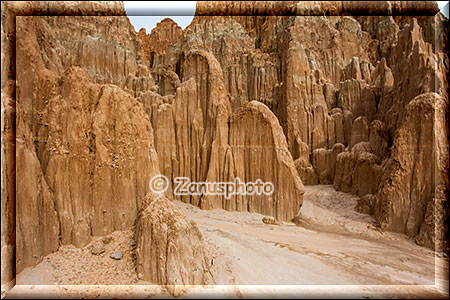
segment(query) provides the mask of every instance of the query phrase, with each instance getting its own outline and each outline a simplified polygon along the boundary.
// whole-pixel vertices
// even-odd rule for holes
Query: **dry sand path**
[[[336,192],[331,186],[307,186],[300,225],[284,222],[280,225],[270,225],[262,223],[263,216],[258,214],[229,212],[221,210],[206,211],[178,202],[178,206],[182,208],[187,215],[196,222],[202,232],[210,250],[213,254],[218,284],[299,285],[321,284],[330,285],[351,285],[355,284],[374,285],[424,285],[435,284],[435,256],[434,251],[418,246],[410,239],[402,235],[380,232],[370,216],[357,213],[354,209],[356,198],[348,194]]]
[[[202,210],[191,205],[175,201],[188,217],[195,221],[203,235],[212,258],[217,287],[193,287],[183,297],[209,297],[213,291],[216,295],[234,298],[255,296],[278,297],[399,297],[448,297],[448,259],[438,257],[432,250],[416,245],[413,240],[403,235],[379,231],[372,217],[355,211],[356,197],[349,194],[335,191],[332,186],[307,186],[299,224],[283,222],[279,225],[269,225],[262,222],[263,215],[244,212],[231,212],[220,210]],[[89,250],[66,246],[45,258],[43,262],[34,268],[28,269],[19,274],[17,286],[8,294],[8,298],[32,297],[43,292],[59,296],[88,297],[99,295],[132,296],[143,297],[159,295],[162,291],[159,286],[140,285],[135,276],[126,276],[122,286],[64,286],[76,283],[84,283],[88,271],[90,280],[98,279],[96,283],[117,284],[123,274],[133,274],[133,264],[126,260],[120,268],[111,266],[111,262],[106,263],[105,258],[89,255]],[[113,241],[107,252],[119,248],[130,255],[131,231],[112,233]],[[89,267],[85,272],[74,273],[74,269],[87,262]],[[436,272],[435,264],[440,271],[444,265],[444,272]],[[64,263],[64,259],[70,259],[71,263]],[[162,297],[171,297],[166,292]],[[70,276],[59,276],[62,274],[73,274]],[[47,286],[56,283],[60,285]],[[442,274],[447,274],[445,279]]]

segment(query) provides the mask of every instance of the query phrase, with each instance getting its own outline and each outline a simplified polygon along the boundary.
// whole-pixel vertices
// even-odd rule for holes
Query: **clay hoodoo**
[[[160,195],[149,195],[142,201],[146,203],[145,207],[139,214],[136,231],[137,246],[136,253],[136,270],[140,279],[154,283],[167,286],[180,285],[200,285],[215,284],[210,270],[211,266],[211,261],[207,254],[203,244],[202,235],[193,221],[189,220],[171,201],[164,196]]]
[[[447,100],[446,55],[445,48],[432,37],[434,31],[445,32],[445,19],[437,13],[437,5],[428,3],[424,6],[412,3],[381,2],[371,5],[334,2],[278,4],[274,2],[263,3],[258,9],[244,3],[219,2],[212,11],[210,2],[198,2],[197,15],[177,41],[167,48],[165,62],[161,61],[156,67],[169,69],[182,76],[182,64],[189,49],[202,49],[215,57],[222,71],[225,93],[234,114],[246,103],[256,100],[265,104],[276,116],[286,138],[288,148],[303,184],[333,184],[336,189],[353,193],[378,204],[384,201],[376,195],[381,186],[387,163],[392,155],[392,147],[409,102],[421,94],[435,92]],[[417,10],[418,17],[402,16],[391,17],[391,14]],[[418,230],[405,230],[404,223],[399,231],[415,237]],[[357,15],[364,9],[377,12],[379,16]],[[384,212],[374,214],[379,223],[387,217]],[[397,207],[397,214],[407,213],[407,207]],[[426,222],[422,213],[414,217],[422,222]],[[307,16],[291,16],[295,10]],[[349,12],[349,16],[336,16],[342,11]],[[426,197],[429,201],[433,197],[430,190]],[[237,166],[227,166],[228,173]],[[227,157],[232,158],[232,150],[228,150]],[[266,11],[274,11],[276,16],[269,15]],[[202,75],[201,70],[189,69]],[[323,13],[335,16],[322,17]]]
[[[408,234],[420,244],[432,248],[447,249],[441,231],[434,231],[444,222],[442,213],[448,191],[448,56],[444,44],[448,26],[434,4],[415,4],[411,2],[386,2],[370,5],[337,1],[323,2],[224,2],[216,3],[198,1],[196,17],[185,30],[166,18],[149,35],[143,30],[136,33],[125,15],[122,3],[2,3],[2,190],[2,282],[11,280],[15,244],[17,273],[40,262],[44,256],[67,244],[84,247],[96,236],[104,236],[118,230],[135,228],[137,243],[137,271],[144,279],[160,284],[207,284],[214,281],[209,272],[209,257],[198,229],[170,201],[175,199],[207,209],[221,209],[261,213],[281,221],[290,221],[300,212],[305,184],[332,184],[335,189],[357,195],[360,199],[357,210],[372,214],[384,229]],[[259,196],[234,195],[230,199],[215,195],[173,196],[171,185],[165,195],[151,196],[148,181],[160,173],[171,180],[182,175],[193,181],[222,182],[238,177],[244,182],[260,180],[274,184],[274,194]],[[363,7],[379,16],[357,14]],[[420,13],[421,17],[401,16],[412,11]],[[187,261],[180,252],[195,254]],[[213,6],[217,16],[209,16]]]

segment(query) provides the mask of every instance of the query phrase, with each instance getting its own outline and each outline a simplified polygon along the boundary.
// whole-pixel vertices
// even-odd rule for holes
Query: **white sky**
[[[449,1],[436,1],[441,12],[445,17],[449,18],[449,9],[448,5]],[[446,5],[446,9],[444,11],[443,9]]]
[[[127,15],[136,31],[138,31],[142,28],[146,28],[147,33],[150,33],[153,28],[156,27],[157,23],[168,17],[175,21],[180,26],[184,29],[190,24],[194,17],[195,11],[196,1],[124,1],[124,4]]]
[[[168,17],[172,19],[180,26],[184,29],[191,23],[195,14],[196,1],[124,1],[125,10],[130,20],[136,31],[138,31],[142,28],[146,28],[147,33],[150,33],[153,28],[156,27],[157,23]],[[445,10],[442,10],[450,1],[436,1],[442,13],[448,18],[448,5]]]

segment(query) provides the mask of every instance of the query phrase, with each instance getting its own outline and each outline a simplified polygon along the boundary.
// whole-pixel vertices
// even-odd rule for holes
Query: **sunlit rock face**
[[[137,248],[136,253],[136,270],[140,278],[146,281],[166,286],[181,285],[202,285],[215,284],[210,270],[211,266],[211,260],[208,256],[204,247],[202,235],[194,222],[190,220],[165,196],[150,194],[143,200],[146,204],[144,209],[139,213],[136,229]]]
[[[17,206],[16,249],[16,272],[35,265],[61,245],[70,244],[83,248],[94,237],[146,223],[139,213],[146,210],[150,179],[161,172],[171,179],[177,176],[187,176],[194,181],[231,181],[237,173],[244,180],[252,180],[261,177],[257,168],[264,168],[264,180],[276,184],[277,194],[253,199],[226,199],[221,196],[188,196],[180,199],[206,209],[217,208],[265,213],[287,221],[297,215],[302,202],[303,186],[297,173],[282,130],[275,115],[264,104],[258,103],[266,124],[260,136],[250,144],[245,144],[252,132],[240,130],[241,126],[231,128],[229,122],[232,112],[220,63],[210,51],[196,48],[183,52],[175,70],[151,66],[151,61],[145,54],[146,48],[126,17],[118,16],[97,17],[93,16],[68,17],[62,16],[18,16],[16,20],[16,94],[17,134],[20,138],[17,155],[16,181],[18,188],[15,201]],[[159,38],[150,37],[152,48],[163,54],[180,32],[170,20],[161,24],[169,23],[175,30],[157,30],[152,34],[159,34]],[[265,166],[262,156],[253,155],[254,148],[271,149],[273,165]],[[207,280],[181,276],[182,284],[203,283]],[[248,120],[257,130],[260,119],[257,114]],[[137,228],[137,236],[147,234],[147,225]],[[202,241],[200,236],[192,241],[192,246],[201,247]],[[14,174],[2,172],[5,181],[12,179]],[[249,167],[241,166],[235,161],[249,160]],[[246,145],[245,156],[239,154],[241,144]],[[152,259],[144,248],[144,261]],[[169,39],[163,39],[167,32],[172,32]],[[174,283],[169,277],[163,284]],[[10,254],[12,249],[4,248],[4,252]],[[143,270],[147,279],[150,270]],[[44,230],[50,235],[40,236]]]
[[[17,16],[15,29],[16,45],[16,93],[10,96],[15,96],[16,158],[15,174],[8,174],[8,164],[2,171],[5,181],[10,182],[15,175],[16,235],[16,272],[39,263],[44,256],[58,249],[60,244],[71,244],[82,248],[95,236],[102,236],[118,230],[124,230],[135,225],[142,200],[149,191],[148,180],[159,173],[157,154],[154,148],[153,130],[148,116],[134,96],[143,90],[152,89],[154,84],[143,57],[142,43],[132,29],[128,19],[124,16]],[[104,14],[123,15],[123,7],[109,13],[110,6],[106,2],[94,7],[90,3],[81,5],[80,15],[85,15],[85,11],[108,9]],[[10,251],[4,243],[2,230],[2,252]],[[10,206],[10,199],[2,197],[2,210],[4,201]],[[14,6],[8,8],[14,11],[24,8]],[[61,14],[70,9],[63,6]],[[6,119],[4,130],[9,130]],[[6,83],[5,93],[10,92]],[[2,84],[2,106],[4,96]]]
[[[261,213],[285,222],[294,219],[301,209],[304,184],[332,184],[336,189],[358,195],[383,228],[416,237],[417,242],[428,247],[447,248],[438,229],[444,220],[434,212],[444,210],[448,191],[448,57],[445,49],[446,21],[440,16],[409,17],[400,14],[410,11],[436,11],[433,5],[396,2],[371,4],[333,2],[236,2],[199,2],[195,19],[184,31],[170,19],[163,20],[151,33],[135,31],[126,17],[121,3],[2,3],[2,124],[1,165],[2,185],[2,282],[11,280],[15,264],[18,272],[39,262],[62,244],[86,245],[94,237],[135,226],[139,253],[137,267],[145,278],[161,283],[203,284],[211,281],[208,274],[208,254],[203,252],[203,242],[195,227],[170,205],[161,209],[168,201],[176,199],[207,209],[221,209]],[[172,183],[164,198],[149,200],[149,178],[161,173],[171,180],[183,175],[194,181],[230,181],[237,177],[244,181],[262,180],[274,184],[272,195],[224,197],[211,195],[174,196]],[[186,253],[202,252],[195,261],[181,261],[179,266],[195,265],[199,276],[190,277],[172,265],[169,273],[161,274],[151,263],[154,253],[146,239],[151,230],[157,231],[149,243],[184,244]],[[157,224],[159,210],[177,221],[164,229]],[[351,16],[351,12],[366,10],[377,16]],[[176,228],[185,229],[189,238],[180,237]],[[180,253],[171,253],[166,259],[180,260]],[[159,253],[179,248],[159,247]],[[213,6],[218,16],[209,16]]]
[[[434,192],[425,187],[421,201],[410,200],[422,208],[410,211],[410,205],[397,205],[394,209],[381,208],[387,205],[380,193],[385,188],[383,182],[391,179],[390,164],[398,134],[409,103],[417,96],[432,92],[441,96],[444,102],[448,103],[447,60],[443,38],[433,39],[435,32],[446,33],[445,20],[438,12],[434,3],[425,4],[382,2],[372,4],[339,2],[299,3],[280,4],[275,2],[267,2],[258,6],[259,16],[250,16],[256,9],[249,3],[216,2],[212,10],[212,2],[198,2],[197,15],[193,21],[167,50],[163,59],[153,67],[174,71],[183,82],[184,71],[183,64],[192,49],[206,51],[219,62],[226,97],[231,109],[229,120],[247,103],[255,100],[266,105],[273,112],[281,126],[297,172],[304,184],[333,184],[336,189],[353,193],[361,197],[368,196],[377,204],[370,210],[383,228],[417,236],[421,243],[432,247],[430,218],[424,213],[434,200]],[[376,12],[382,16],[337,16],[343,12],[359,12]],[[388,15],[412,10],[431,15],[417,17]],[[405,214],[413,214],[414,229],[408,229]],[[429,152],[444,151],[438,157],[445,157],[446,148],[432,147]],[[190,69],[190,73],[204,74],[204,68],[199,66],[197,71]],[[167,31],[168,24],[160,24],[161,32]],[[289,16],[293,12],[299,12],[309,16]],[[275,11],[278,16],[265,15],[265,11]],[[168,33],[165,39],[157,35],[158,39],[170,40],[172,35]],[[228,166],[224,168],[230,173],[236,166]],[[400,219],[398,226],[389,221]],[[229,149],[227,157],[232,157],[233,149]],[[417,166],[411,166],[417,172],[421,172]],[[405,202],[399,198],[391,201]],[[439,173],[444,178],[448,175]]]

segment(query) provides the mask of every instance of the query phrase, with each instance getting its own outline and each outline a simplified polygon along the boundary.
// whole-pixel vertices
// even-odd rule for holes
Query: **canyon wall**
[[[226,93],[221,65],[209,51],[189,48],[178,62],[178,72],[151,66],[159,61],[146,55],[145,50],[157,49],[162,54],[172,41],[161,41],[157,37],[146,47],[123,13],[123,8],[117,6],[115,12],[105,11],[106,16],[90,16],[83,12],[98,9],[88,4],[80,11],[71,12],[71,5],[55,12],[55,8],[35,3],[3,4],[9,17],[14,16],[15,26],[2,28],[2,36],[8,47],[2,50],[2,59],[7,59],[5,53],[14,52],[16,60],[7,60],[10,79],[2,83],[2,108],[11,105],[10,110],[2,109],[2,155],[11,156],[2,167],[2,193],[9,195],[2,200],[2,249],[6,276],[4,282],[27,267],[36,265],[48,254],[69,243],[82,248],[95,236],[101,236],[138,225],[136,235],[138,241],[153,232],[158,243],[172,243],[171,236],[157,226],[156,232],[149,222],[151,191],[148,184],[150,179],[161,172],[172,179],[177,176],[187,176],[193,181],[232,181],[237,174],[244,180],[262,179],[275,184],[276,192],[273,196],[249,197],[234,196],[231,200],[212,195],[189,196],[179,199],[207,209],[218,208],[265,213],[289,221],[298,214],[302,201],[303,185],[296,171],[278,120],[266,106],[255,106],[249,116],[245,114],[229,125],[232,112]],[[153,266],[154,252],[148,253],[146,244],[141,244],[138,268],[146,279],[162,284],[173,284],[174,276],[184,284],[205,283],[211,279],[172,275],[162,279],[159,268],[154,274]],[[187,243],[183,250],[199,251],[204,246],[195,224],[186,229],[193,232],[191,244]],[[254,139],[253,132],[240,130],[240,122],[250,123],[257,130],[261,121],[265,128]],[[266,167],[262,161],[267,157],[252,155],[255,149],[269,149],[272,165]],[[48,15],[36,16],[21,15],[21,10],[35,11],[48,9]],[[170,38],[177,39],[176,31],[161,31],[161,38],[168,32]],[[5,142],[3,138],[15,133],[16,143]],[[171,205],[167,210],[168,215],[179,215]],[[172,260],[182,253],[176,252],[166,260]],[[178,266],[168,273],[176,274]],[[248,166],[240,165],[245,159]],[[174,198],[169,190],[167,197]]]
[[[75,16],[81,15],[88,16],[125,15],[122,2],[43,2],[39,1],[21,2],[1,2],[2,17],[1,22],[1,124],[1,177],[1,258],[2,298],[3,296],[3,284],[9,282],[15,278],[16,271],[26,266],[32,266],[41,260],[43,256],[58,248],[60,230],[55,205],[53,192],[49,186],[40,161],[40,153],[36,152],[37,136],[37,126],[30,126],[32,118],[39,115],[30,113],[34,100],[42,106],[50,99],[29,99],[33,91],[25,92],[26,101],[18,102],[16,96],[21,92],[16,90],[16,16],[64,15]],[[55,87],[56,76],[50,72],[41,72],[39,81],[34,72],[40,70],[44,60],[51,64],[46,56],[40,57],[39,49],[35,49],[33,60],[25,62],[28,68],[28,79],[36,79],[43,89]],[[40,37],[40,41],[45,41],[45,32],[39,32]],[[48,91],[48,96],[56,94],[54,90]],[[50,48],[56,44],[49,44],[46,48]],[[42,232],[47,233],[43,237]],[[45,93],[41,91],[41,96]]]
[[[139,35],[145,44],[158,39],[168,46],[164,58],[153,62],[152,68],[169,70],[183,81],[185,76],[183,65],[190,50],[209,52],[217,61],[223,75],[224,93],[230,104],[231,112],[230,121],[248,103],[256,100],[272,112],[281,126],[295,166],[303,184],[333,184],[336,189],[358,195],[361,199],[359,206],[373,214],[381,228],[407,234],[423,245],[434,248],[435,241],[443,239],[443,232],[435,239],[430,217],[437,201],[445,206],[446,198],[439,190],[445,190],[449,170],[443,168],[437,169],[448,154],[448,146],[418,139],[411,140],[409,149],[397,150],[401,129],[408,114],[408,104],[418,96],[434,93],[443,99],[440,108],[446,116],[448,112],[448,51],[445,47],[448,22],[438,11],[435,3],[393,2],[374,2],[370,4],[347,2],[267,2],[259,3],[198,1],[194,21],[180,34],[173,35],[175,25],[167,21],[159,23],[152,33]],[[392,162],[397,155],[404,155],[415,151],[415,157],[406,168],[413,170],[413,178],[421,184],[420,196],[414,196],[413,185],[393,188],[406,191],[390,196],[389,205],[383,192],[393,177]],[[427,135],[438,134],[437,140],[443,140],[447,131],[435,128],[447,128],[442,118],[433,118],[435,125],[422,129]],[[434,176],[431,180],[425,174],[429,168],[414,163],[416,159],[429,162]],[[225,172],[231,172],[236,166],[227,166]],[[433,106],[430,110],[433,117],[438,112]],[[415,220],[408,225],[406,214]],[[414,121],[417,126],[426,126],[420,121]],[[145,50],[145,55],[151,58],[152,52]],[[231,129],[228,139],[235,140]],[[162,159],[159,164],[166,164],[167,159]],[[429,142],[427,148],[420,145]],[[161,32],[167,32],[164,38]]]
[[[16,114],[23,116],[24,121],[16,124],[19,133],[27,127],[30,134],[25,136],[28,151],[36,154],[34,160],[42,174],[38,183],[44,187],[29,184],[30,194],[33,189],[43,190],[42,194],[22,195],[21,191],[25,185],[22,181],[30,177],[27,160],[17,164],[17,175],[16,214],[18,222],[16,240],[25,242],[22,248],[18,242],[16,256],[16,271],[20,272],[25,267],[36,264],[43,257],[31,252],[40,248],[25,243],[30,240],[23,228],[32,224],[26,222],[30,216],[29,209],[24,209],[33,200],[37,206],[33,211],[39,215],[40,222],[55,222],[44,216],[50,205],[57,218],[57,233],[51,238],[57,240],[43,250],[44,255],[57,249],[59,244],[73,244],[79,247],[86,245],[93,236],[106,235],[117,230],[123,230],[135,224],[140,201],[149,193],[148,180],[159,173],[157,155],[153,145],[153,131],[148,117],[136,99],[119,87],[128,77],[137,73],[136,45],[142,45],[131,30],[127,17],[49,17],[21,16],[16,18]],[[110,42],[115,33],[117,42]],[[109,39],[101,40],[109,34]],[[52,192],[44,194],[46,189]]]
[[[342,2],[291,2],[278,2],[198,2],[194,21],[184,30],[169,19],[160,22],[152,32],[135,31],[125,16],[122,3],[91,2],[87,3],[2,3],[2,142],[1,146],[2,164],[2,283],[11,280],[15,272],[36,264],[62,244],[85,245],[93,238],[136,225],[137,253],[137,270],[144,278],[161,284],[210,282],[208,261],[198,230],[166,200],[176,199],[204,208],[256,212],[288,222],[296,217],[302,205],[303,184],[333,184],[335,189],[361,196],[360,206],[372,213],[382,228],[408,234],[427,247],[446,249],[442,233],[443,212],[448,208],[448,51],[444,46],[449,22],[436,12],[436,5],[407,2],[382,2],[369,4]],[[149,195],[149,179],[160,173],[172,180],[183,175],[193,181],[231,181],[237,177],[246,182],[258,179],[274,183],[273,195],[233,196],[229,199],[213,195],[173,196],[173,182],[164,196]],[[193,278],[173,267],[160,274],[152,262],[154,256],[175,249],[179,245],[183,251],[201,253],[194,261],[185,261],[176,253],[163,257],[160,264],[180,262],[184,267],[195,265],[198,272]],[[173,220],[165,227],[160,224],[159,213]],[[186,237],[174,232],[178,227],[185,231]]]
[[[123,4],[102,2],[78,3],[2,3],[2,286],[25,268],[35,266],[47,255],[57,250],[60,245],[69,244],[82,247],[89,243],[93,236],[103,236],[115,231],[133,228],[142,216],[139,212],[151,204],[146,197],[150,196],[149,179],[160,173],[151,122],[142,105],[134,98],[138,92],[156,87],[144,57],[142,44],[124,14]],[[190,249],[195,243],[195,250],[203,249],[202,236],[197,234],[185,248]],[[160,241],[169,238],[162,232],[157,231]],[[148,235],[150,228],[145,227],[138,232]],[[154,257],[147,253],[144,259],[151,262]],[[191,230],[197,230],[195,225],[191,225]],[[189,277],[184,283],[191,283]]]

